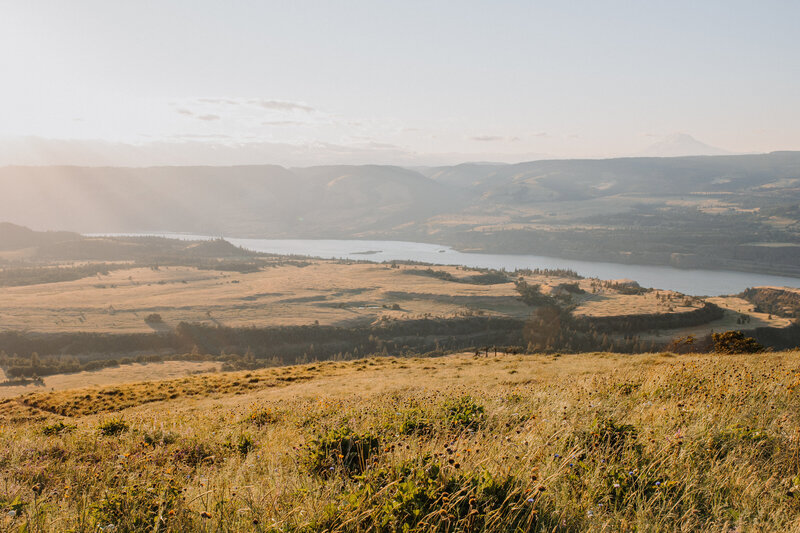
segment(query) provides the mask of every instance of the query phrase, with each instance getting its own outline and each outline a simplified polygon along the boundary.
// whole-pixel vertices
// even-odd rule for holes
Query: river
[[[800,278],[720,270],[680,269],[667,266],[636,265],[563,259],[544,256],[515,254],[464,253],[443,245],[398,241],[281,239],[226,238],[230,243],[249,250],[266,253],[376,261],[407,260],[443,265],[460,265],[471,267],[501,269],[512,271],[516,269],[555,268],[570,269],[585,277],[596,277],[602,279],[633,279],[644,287],[675,290],[685,294],[700,296],[710,296],[738,293],[748,287],[768,285],[800,287]],[[156,236],[188,240],[204,240],[212,238],[208,236],[172,233],[149,233],[145,234],[101,234],[111,236]]]

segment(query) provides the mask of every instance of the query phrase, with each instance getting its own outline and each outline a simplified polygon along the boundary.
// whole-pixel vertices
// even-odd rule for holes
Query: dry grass
[[[164,380],[182,377],[193,374],[213,372],[221,369],[223,363],[211,361],[198,362],[190,361],[162,361],[164,362],[126,364],[116,367],[105,368],[97,370],[47,376],[42,378],[41,382],[34,382],[24,385],[6,385],[0,386],[0,398],[8,398],[33,392],[56,391],[94,386],[104,386],[125,383],[139,382],[154,379]],[[4,375],[0,369],[0,376]]]
[[[174,327],[181,321],[233,327],[319,324],[348,326],[372,323],[383,318],[404,319],[427,317],[452,317],[477,314],[525,319],[532,309],[520,301],[512,283],[485,285],[451,282],[428,276],[408,275],[408,271],[425,270],[429,267],[405,266],[393,270],[388,265],[348,264],[320,260],[303,267],[283,265],[248,274],[199,270],[189,267],[163,267],[157,271],[141,268],[113,271],[109,274],[69,282],[0,288],[2,329],[39,332],[106,332],[123,333],[161,331]],[[684,306],[684,296],[668,291],[657,291],[672,298],[666,301],[651,293],[627,295],[587,279],[578,283],[587,294],[570,296],[577,316],[613,316],[622,314],[677,313],[690,311],[702,305],[702,300],[693,298]],[[734,297],[720,297],[707,299],[730,311],[722,319],[700,326],[642,334],[644,340],[660,340],[691,335],[702,337],[712,332],[764,326],[786,327],[791,320],[750,311],[753,305]],[[570,279],[546,276],[525,276],[527,283],[541,285],[544,292],[549,293],[560,284],[576,282]],[[476,271],[438,265],[435,270],[446,272],[458,278],[474,275]],[[163,316],[163,323],[146,324],[144,319],[150,312]],[[752,321],[745,326],[735,323],[740,314],[748,314]]]
[[[731,320],[723,325],[727,326],[730,325],[730,329],[741,329],[742,325],[736,324],[736,319],[741,315],[746,315],[750,317],[750,322],[745,326],[748,328],[765,327],[786,327],[792,324],[792,319],[781,317],[768,313],[756,312],[754,304],[742,298],[734,296],[726,296],[722,297],[711,297],[706,300],[732,312],[725,317]]]
[[[588,293],[574,298],[577,303],[574,315],[600,317],[633,314],[650,314],[659,313],[666,314],[690,312],[703,306],[704,302],[714,303],[726,311],[722,318],[701,325],[641,332],[637,335],[643,340],[661,342],[691,335],[702,338],[714,332],[768,327],[783,328],[791,325],[792,319],[784,318],[766,313],[755,312],[753,304],[741,298],[733,296],[707,297],[703,299],[692,297],[687,300],[685,296],[675,292],[662,290],[636,295],[625,295],[612,288],[600,287],[592,294],[589,280],[583,280],[580,285]],[[737,320],[743,316],[749,316],[750,322],[743,324]],[[670,298],[665,300],[664,295]]]
[[[692,335],[697,338],[702,338],[713,332],[721,332],[733,330],[749,330],[761,327],[783,328],[792,325],[792,319],[753,311],[753,304],[741,298],[733,296],[707,297],[706,301],[713,303],[726,310],[725,314],[722,318],[700,325],[681,328],[659,330],[655,332],[644,332],[639,335],[642,340],[662,341],[666,339],[675,339]],[[738,322],[740,317],[747,315],[751,320],[745,324]]]
[[[639,295],[625,295],[614,289],[602,288],[595,294],[586,294],[575,311],[576,315],[599,317],[640,314],[671,313],[685,313],[702,307],[703,301],[699,299],[694,299],[685,302],[686,298],[672,291],[663,291],[649,292]],[[666,295],[671,300],[661,300],[655,294]]]
[[[380,358],[235,373],[192,376],[175,380],[26,396],[3,404],[4,423],[0,432],[0,504],[4,509],[2,527],[32,531],[95,531],[113,524],[116,531],[403,531],[635,531],[800,531],[800,397],[800,359],[797,352],[743,356],[644,354],[632,356],[609,354],[480,358],[465,354],[433,359]],[[330,448],[357,438],[361,443],[378,441],[378,448]],[[47,419],[19,421],[19,415],[38,413]],[[52,414],[64,408],[69,417]]]
[[[50,332],[72,331],[127,332],[148,332],[158,328],[174,326],[183,321],[235,327],[250,326],[309,324],[317,320],[322,324],[346,324],[356,322],[371,322],[383,316],[394,318],[414,318],[426,315],[448,317],[477,311],[508,316],[525,316],[530,310],[516,299],[513,283],[486,286],[450,282],[430,277],[406,275],[405,271],[418,268],[406,266],[396,269],[384,265],[342,264],[330,261],[313,261],[309,266],[278,266],[247,274],[199,270],[189,267],[163,267],[157,271],[141,268],[113,271],[107,275],[67,282],[0,288],[0,299],[4,302],[0,317],[4,329]],[[147,326],[143,318],[154,311],[164,318],[164,325]],[[453,267],[436,267],[460,278],[473,273]],[[400,310],[391,310],[393,304],[399,304]]]

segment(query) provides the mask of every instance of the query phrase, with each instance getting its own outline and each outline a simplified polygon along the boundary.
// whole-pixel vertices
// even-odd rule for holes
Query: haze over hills
[[[447,165],[477,158],[488,161],[516,162],[522,160],[548,159],[553,157],[542,152],[498,150],[488,146],[480,153],[445,151],[434,153],[423,153],[391,144],[366,141],[346,144],[319,141],[303,143],[280,142],[249,139],[236,139],[223,135],[188,135],[165,139],[130,142],[84,139],[55,139],[32,136],[18,137],[0,137],[0,166],[101,166],[128,167],[169,166],[227,166],[260,165],[266,162],[275,162],[285,166],[303,166],[389,164],[406,166],[435,165]]]
[[[55,229],[82,232],[144,232],[167,231],[260,238],[369,238],[418,240],[480,250],[686,266],[713,266],[793,272],[800,235],[800,152],[776,152],[771,154],[538,161],[514,164],[471,163],[453,166],[410,169],[396,166],[349,165],[288,168],[277,166],[107,168],[101,167],[0,167],[0,210],[5,220],[38,229]]]
[[[704,143],[687,134],[680,133],[667,136],[640,152],[637,156],[648,157],[674,157],[687,156],[710,155],[731,155],[731,153],[725,150]]]
[[[74,241],[81,238],[80,234],[69,232],[39,232],[7,222],[0,222],[0,251],[11,250],[17,250],[30,247],[35,247],[69,241]]]

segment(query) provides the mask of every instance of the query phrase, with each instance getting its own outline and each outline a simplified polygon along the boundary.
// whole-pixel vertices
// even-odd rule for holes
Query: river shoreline
[[[747,288],[757,286],[784,286],[800,288],[800,278],[731,270],[677,268],[672,266],[582,260],[530,254],[510,254],[465,252],[446,245],[404,241],[351,239],[259,239],[226,237],[228,242],[249,250],[264,253],[376,262],[397,261],[413,261],[435,265],[459,265],[475,268],[487,268],[511,271],[522,269],[570,269],[585,277],[596,277],[600,279],[633,279],[645,287],[674,290],[687,294],[702,296],[737,294]],[[207,240],[221,237],[181,233],[144,233],[86,234],[92,236],[146,237],[151,236],[192,240]]]

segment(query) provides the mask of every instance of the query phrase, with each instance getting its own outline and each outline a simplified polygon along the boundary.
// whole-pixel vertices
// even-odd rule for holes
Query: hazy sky
[[[318,163],[325,154],[374,154],[376,158],[427,161],[433,153],[456,159],[526,159],[541,154],[553,156],[607,156],[639,152],[668,134],[685,133],[731,152],[749,152],[800,148],[800,2],[792,1],[476,1],[228,1],[0,0],[0,134],[7,143],[18,137],[136,143],[208,142],[221,149],[246,143],[252,147],[276,144],[275,159],[314,153]],[[97,151],[109,146],[95,143]]]

